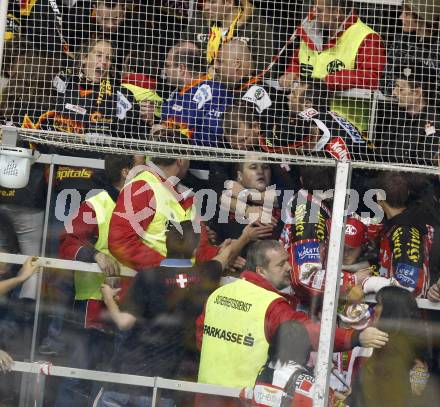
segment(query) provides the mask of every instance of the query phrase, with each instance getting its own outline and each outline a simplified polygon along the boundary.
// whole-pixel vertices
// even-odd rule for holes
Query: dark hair
[[[245,269],[255,272],[257,267],[266,268],[270,260],[266,255],[269,250],[279,250],[282,248],[282,244],[278,241],[274,240],[261,240],[252,244],[249,248],[247,252],[247,259]]]
[[[176,163],[178,159],[174,158],[155,157],[153,157],[152,159],[151,157],[151,162],[156,165],[166,167],[170,166]]]
[[[194,231],[193,223],[189,220],[180,223],[169,221],[166,237],[167,257],[174,258],[184,258],[189,259],[192,257],[194,250],[198,247],[200,235]]]
[[[353,7],[353,2],[350,0],[325,0],[326,4],[332,7],[338,7],[344,9],[352,9]]]
[[[27,114],[33,119],[37,119],[41,112],[49,111],[55,105],[56,97],[53,87],[47,85],[53,80],[60,66],[60,61],[55,59],[48,53],[34,48],[33,45],[25,41],[13,41],[13,45],[8,45],[8,63],[4,67],[4,74],[10,77],[7,85],[2,91],[0,97],[0,116],[8,120],[11,119],[17,127],[22,125],[23,116]]]
[[[322,167],[304,166],[299,167],[299,171],[302,181],[302,188],[309,191],[317,190],[321,190],[325,191],[333,188],[334,184],[334,169],[331,167]]]
[[[268,353],[268,361],[275,363],[279,361],[284,364],[293,361],[301,365],[305,365],[308,361],[311,349],[311,342],[306,328],[300,323],[292,321],[287,321],[279,325],[270,343]]]
[[[126,156],[128,155],[113,155],[109,154],[105,156],[104,160],[105,164],[105,172],[109,182],[113,185],[121,181],[121,173],[123,169],[131,169],[134,164],[134,158],[132,155]]]
[[[237,178],[238,175],[238,171],[243,172],[244,168],[245,165],[251,163],[250,161],[239,161],[241,162],[237,162],[234,167],[234,173]],[[267,163],[263,161],[256,161],[257,163],[266,164],[268,165],[271,172],[272,175],[272,167]],[[253,161],[252,163],[254,163]]]
[[[300,85],[307,85],[301,96],[303,100],[303,102],[308,101],[310,102],[313,108],[319,111],[325,112],[329,110],[329,102],[331,98],[331,93],[323,83],[314,79],[310,78],[303,78]]]
[[[407,174],[398,172],[386,172],[380,174],[376,179],[375,183],[375,188],[384,190],[386,194],[385,200],[387,204],[394,208],[401,208],[406,206],[408,200],[409,194],[409,183],[410,181]]]
[[[185,66],[187,70],[193,73],[200,74],[206,73],[208,67],[205,56],[201,50],[198,50],[186,48],[180,48],[174,52],[173,57],[173,62],[175,66],[181,65]]]
[[[178,144],[191,145],[191,139],[181,133],[178,129],[172,128],[160,128],[154,132],[153,137],[152,135],[153,140],[158,141],[164,143],[174,144]],[[167,152],[167,149],[162,151]],[[161,150],[160,147],[157,149]]]
[[[417,303],[412,293],[402,287],[388,286],[379,290],[379,291],[376,295],[376,300],[378,304],[382,305],[382,309],[377,328],[389,332],[398,333],[402,331],[409,332],[413,331],[417,335],[416,321],[420,321],[421,317]]]

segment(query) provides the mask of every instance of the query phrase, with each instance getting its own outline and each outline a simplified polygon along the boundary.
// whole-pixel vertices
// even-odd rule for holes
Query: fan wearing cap
[[[146,126],[151,127],[154,123],[155,117],[160,117],[163,99],[156,93],[156,80],[152,77],[142,73],[132,72],[127,72],[122,75],[121,86],[125,91],[125,99],[128,103],[119,102],[117,113],[122,116],[126,114],[132,116],[134,110],[128,108],[132,105],[137,107],[136,111],[139,111],[140,124]],[[149,131],[141,133],[144,135],[149,133]]]
[[[440,119],[435,107],[438,89],[436,71],[415,62],[410,65],[402,67],[395,79],[393,89],[393,95],[398,105],[385,103],[379,107],[378,121],[376,129],[376,143],[382,156],[388,161],[424,165],[435,165],[439,149],[439,135],[438,128],[440,124]]]
[[[350,266],[356,263],[362,253],[362,247],[367,241],[366,232],[367,234],[367,229],[366,225],[359,220],[353,217],[347,219],[344,237],[345,243],[344,247],[343,264],[344,265]]]

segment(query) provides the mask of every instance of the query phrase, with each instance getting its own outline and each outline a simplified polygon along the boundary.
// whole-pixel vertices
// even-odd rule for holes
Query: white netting
[[[93,155],[111,151],[121,153],[147,151],[157,154],[187,156],[198,159],[237,160],[252,152],[263,156],[269,161],[301,161],[321,163],[331,159],[352,160],[365,166],[398,164],[429,171],[437,166],[438,143],[437,84],[439,61],[438,37],[440,6],[439,0],[383,0],[365,1],[331,0],[299,1],[199,0],[178,1],[102,0],[9,0],[2,74],[3,88],[0,111],[4,123],[22,127],[22,139],[50,146],[49,152],[64,148],[87,150]]]

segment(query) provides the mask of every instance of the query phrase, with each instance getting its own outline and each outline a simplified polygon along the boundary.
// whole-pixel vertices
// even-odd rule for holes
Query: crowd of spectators
[[[311,405],[332,214],[334,169],[309,165],[267,164],[259,158],[265,152],[327,158],[435,167],[440,163],[437,125],[438,36],[440,27],[440,5],[434,0],[404,0],[402,7],[385,6],[380,19],[374,6],[343,0],[315,0],[308,3],[277,1],[226,0],[182,1],[93,0],[9,1],[0,100],[0,123],[24,128],[66,133],[78,139],[69,147],[30,145],[45,153],[104,160],[105,169],[56,164],[49,201],[46,196],[49,173],[43,164],[33,164],[28,185],[21,189],[0,188],[0,251],[31,256],[22,268],[0,264],[0,370],[10,370],[14,360],[26,359],[31,344],[34,306],[39,290],[36,256],[41,255],[45,217],[49,225],[44,254],[51,257],[97,264],[102,273],[44,270],[42,289],[42,317],[35,351],[54,362],[77,368],[188,380],[243,389],[240,400],[204,395],[191,396],[163,391],[160,406],[270,406]],[[440,394],[440,346],[435,313],[419,312],[415,298],[440,303],[440,180],[426,174],[353,170],[352,187],[361,196],[357,208],[351,208],[347,220],[330,393],[331,405],[370,406],[434,405]],[[75,378],[49,379],[46,406],[151,406],[151,390],[119,384],[97,384]],[[103,136],[113,136],[129,145],[145,140],[246,151],[247,161],[238,163],[138,155],[113,155],[74,148],[85,141],[100,144]],[[0,387],[0,404],[17,404],[17,377],[10,374]],[[136,271],[136,278],[120,277],[124,266]],[[215,191],[206,201],[198,202],[198,191]],[[363,302],[365,294],[376,294],[376,307]],[[379,191],[369,198],[365,191]]]

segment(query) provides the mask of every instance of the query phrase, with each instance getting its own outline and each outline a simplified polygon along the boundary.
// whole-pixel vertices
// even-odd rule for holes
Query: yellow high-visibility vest
[[[149,171],[144,171],[136,176],[131,182],[126,185],[121,193],[134,182],[139,181],[145,181],[153,191],[156,204],[154,211],[154,216],[147,229],[141,237],[142,242],[165,257],[167,252],[166,245],[166,230],[168,221],[172,220],[178,223],[188,220],[194,220],[196,212],[195,204],[185,210],[181,205],[178,200],[169,187],[166,186],[161,179]],[[147,201],[146,206],[149,204]]]
[[[95,249],[109,256],[113,257],[110,253],[108,246],[109,225],[112,214],[115,207],[115,203],[106,190],[101,191],[101,192],[86,200],[93,208],[96,215],[96,220],[98,227],[98,239],[94,245]],[[102,299],[100,288],[101,284],[104,283],[105,277],[103,273],[98,273],[75,271],[74,275],[75,287],[75,300],[87,300],[91,299],[98,300]]]
[[[245,280],[237,280],[218,289],[209,297],[206,306],[202,347],[198,378],[198,382],[240,388],[254,385],[257,375],[267,358],[269,345],[265,336],[265,315],[270,304],[281,296],[274,292],[265,289]]]
[[[343,70],[351,70],[355,69],[357,53],[362,42],[369,35],[375,33],[375,31],[358,19],[356,23],[350,26],[337,40],[334,46],[321,52],[310,49],[304,41],[301,41],[299,52],[299,60],[301,72],[301,76],[323,79],[328,75]],[[370,101],[334,97],[329,108],[338,113],[347,119],[352,123],[361,131],[367,131],[370,112]]]
[[[301,69],[301,76],[310,77],[318,79],[322,79],[328,75],[344,69],[351,70],[355,69],[356,59],[359,47],[365,38],[370,34],[375,33],[375,31],[358,19],[356,23],[350,26],[337,40],[334,46],[321,52],[310,49],[304,41],[301,41],[299,52],[299,61]]]

